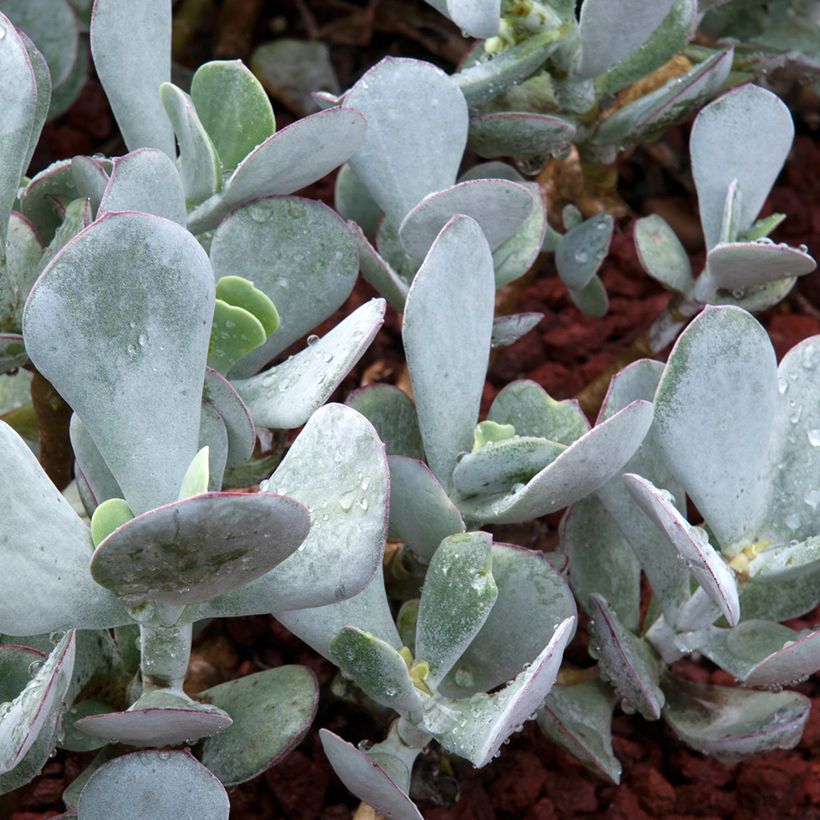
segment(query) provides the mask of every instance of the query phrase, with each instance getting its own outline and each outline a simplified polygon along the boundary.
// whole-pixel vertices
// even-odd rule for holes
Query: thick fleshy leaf
[[[424,463],[413,458],[398,456],[389,456],[391,488],[390,517],[390,532],[399,539],[424,563],[429,563],[439,545],[445,537],[464,532],[465,526],[460,514],[438,481]]]
[[[524,184],[533,199],[533,206],[530,214],[513,234],[493,251],[496,287],[499,288],[523,276],[535,262],[542,250],[544,239],[548,226],[547,220],[546,201],[538,185],[534,183]]]
[[[470,118],[469,147],[481,157],[511,156],[524,158],[531,157],[542,157],[569,144],[575,135],[576,127],[574,123],[561,117],[528,112],[496,112],[474,115]]]
[[[614,224],[614,218],[608,214],[601,214],[588,219],[566,233],[559,244],[555,256],[556,267],[561,278],[568,287],[578,290],[583,289],[596,274],[606,255],[611,241]]]
[[[179,148],[180,156],[177,163],[187,202],[199,203],[214,194],[222,185],[222,172],[219,158],[212,142],[199,117],[191,99],[186,93],[171,83],[164,83],[160,89],[161,100],[175,133]]]
[[[95,68],[105,91],[126,144],[131,151],[144,147],[159,148],[170,158],[175,158],[174,134],[160,99],[159,90],[162,84],[170,81],[171,57],[171,0],[149,0],[136,6],[129,0],[95,0],[90,26],[90,39]]]
[[[434,65],[420,61],[387,57],[364,74],[346,97],[345,103],[361,112],[367,120],[367,129],[361,146],[349,164],[393,225],[398,227],[409,211],[427,195],[453,185],[466,143],[468,124],[467,105],[455,82]]]
[[[652,422],[652,405],[643,401],[635,401],[579,439],[526,484],[510,493],[487,499],[461,500],[459,506],[464,516],[472,520],[496,523],[514,523],[526,521],[554,512],[590,494],[616,474],[637,450]]]
[[[665,64],[684,49],[690,38],[690,33],[698,7],[697,0],[675,0],[671,8],[660,24],[639,48],[597,77],[595,83],[599,96],[608,96],[648,76]]]
[[[52,89],[48,119],[53,120],[61,116],[67,112],[78,98],[89,78],[89,67],[91,58],[87,49],[81,47],[77,53],[77,57],[68,76],[63,82]]]
[[[453,486],[462,496],[485,495],[510,491],[513,487],[527,482],[565,451],[566,446],[547,439],[515,436],[496,442],[491,442],[463,456],[457,464],[453,473]]]
[[[34,85],[36,104],[27,153],[23,165],[24,171],[30,164],[48,114],[51,99],[52,77],[46,59],[37,46],[31,39],[24,26],[17,24],[19,33],[26,48],[34,78]],[[77,46],[77,36],[76,25],[68,35],[68,42],[61,43],[61,48],[68,52]],[[54,31],[59,37],[67,32]],[[49,19],[49,23],[53,26],[55,21]],[[40,0],[41,5],[45,0]],[[8,4],[4,4],[4,9]]]
[[[637,220],[634,233],[636,249],[641,266],[654,279],[669,289],[684,293],[689,291],[693,283],[691,264],[687,253],[677,236],[667,222],[660,216],[654,214]]]
[[[246,404],[256,425],[274,428],[291,429],[302,425],[330,396],[368,348],[383,322],[386,305],[383,299],[374,299],[361,306],[320,339],[311,340],[305,349],[281,364],[248,379],[235,381],[234,386]]]
[[[490,251],[479,225],[467,217],[454,217],[438,237],[414,280],[408,295],[403,324],[403,339],[416,401],[419,423],[430,467],[447,491],[451,485],[451,475],[459,453],[470,449],[489,357],[495,289]]]
[[[544,313],[534,312],[529,312],[499,316],[494,319],[491,341],[491,347],[496,348],[506,347],[513,344],[539,324],[544,317]]]
[[[357,252],[350,231],[344,222],[324,204],[296,197],[271,197],[234,210],[220,225],[211,242],[210,256],[215,278],[233,274],[248,279],[274,303],[281,317],[280,326],[261,347],[247,355],[231,375],[250,376],[339,308],[351,292],[357,273]]]
[[[689,573],[679,560],[677,551],[666,537],[643,512],[632,497],[621,474],[617,475],[597,491],[597,496],[611,517],[636,554],[667,619],[674,623],[679,609],[690,598],[690,584]],[[636,399],[652,400],[664,369],[663,363],[645,359],[636,362],[621,371],[612,379],[598,418],[599,423],[613,415]],[[678,509],[685,509],[685,495],[660,455],[655,440],[655,429],[653,425],[633,457],[625,464],[624,471],[636,473],[669,490],[674,497]],[[618,605],[614,591],[609,594],[601,589],[627,627],[634,630],[636,626]]]
[[[384,442],[388,456],[406,456],[413,459],[423,459],[423,448],[414,403],[407,393],[392,385],[382,383],[369,385],[350,394],[345,403],[366,417],[376,429],[380,439]]]
[[[562,522],[561,548],[567,555],[569,563],[569,581],[580,604],[587,612],[591,612],[590,594],[594,592],[600,593],[615,613],[625,629],[635,632],[639,625],[640,593],[640,565],[634,551],[605,507],[594,497],[588,497],[574,505]]]
[[[563,621],[556,629],[549,643],[532,663],[503,689],[492,695],[479,693],[467,699],[454,701],[442,698],[425,715],[425,728],[447,749],[469,760],[477,767],[484,766],[496,756],[503,742],[527,720],[532,718],[555,682],[565,647],[574,632],[575,618],[571,617]]]
[[[234,723],[216,735],[205,740],[202,750],[202,763],[227,786],[232,786],[253,778],[275,765],[303,738],[314,718],[318,702],[318,684],[312,672],[304,666],[289,665],[267,670],[229,681],[199,693],[197,697],[222,709],[232,715]]]
[[[534,74],[558,48],[562,41],[560,29],[555,29],[534,35],[488,60],[476,62],[453,75],[453,79],[466,99],[471,109],[478,108]]]
[[[804,680],[820,668],[820,630],[796,631],[780,624],[761,620],[748,620],[742,622],[732,629],[709,628],[703,637],[697,636],[696,649],[748,686],[776,688],[792,686]]]
[[[498,592],[492,573],[492,535],[481,532],[472,532],[449,536],[442,541],[432,558],[427,571],[420,601],[416,633],[416,657],[429,665],[430,674],[427,679],[433,690],[446,675],[470,644],[483,625],[495,603]]]
[[[26,443],[6,423],[0,423],[2,466],[0,470],[0,504],[3,510],[3,525],[0,540],[4,571],[0,577],[0,631],[12,635],[35,635],[70,626],[92,629],[106,628],[127,623],[130,619],[125,610],[111,594],[94,583],[89,576],[87,566],[92,547],[89,531],[43,471]]]
[[[238,60],[225,61],[212,61],[204,64],[195,72],[191,85],[191,96],[198,116],[214,144],[219,158],[226,171],[234,169],[251,151],[270,137],[275,132],[275,120],[270,101],[264,89],[253,73]]]
[[[271,478],[260,486],[263,491],[288,495],[304,504],[311,516],[311,529],[301,548],[275,569],[243,588],[218,598],[198,608],[190,608],[186,616],[193,620],[221,616],[264,613],[323,606],[349,598],[363,589],[381,565],[387,525],[387,499],[389,480],[384,449],[373,428],[360,414],[343,405],[328,404],[314,413]]]
[[[390,305],[399,313],[403,313],[406,298],[409,287],[407,283],[379,253],[373,246],[356,223],[348,222],[355,238],[359,254],[359,264],[363,278],[376,289],[379,294],[385,297]]]
[[[497,394],[489,410],[487,419],[502,424],[512,424],[518,435],[546,438],[568,446],[589,431],[590,424],[575,400],[559,401],[551,398],[543,388],[535,382],[528,380],[519,380],[510,383]]]
[[[290,631],[327,659],[332,661],[331,641],[340,630],[347,626],[353,626],[370,634],[396,649],[402,646],[390,608],[385,590],[384,573],[377,570],[362,591],[352,597],[327,605],[276,613],[276,618]]]
[[[61,723],[59,716],[54,718],[43,728],[27,753],[14,769],[0,776],[0,795],[4,795],[29,783],[40,773],[53,755],[61,729]]]
[[[203,492],[209,489],[213,491],[219,491],[222,487],[228,452],[228,438],[226,426],[221,416],[209,405],[203,404],[201,410],[199,440],[200,450],[196,457],[201,457],[208,468],[206,475],[200,477],[205,479]],[[182,493],[186,490],[184,478],[180,498],[184,497]]]
[[[612,689],[597,678],[572,685],[556,685],[550,691],[538,716],[538,725],[542,732],[553,741],[564,748],[593,771],[617,784],[620,780],[621,766],[612,749],[612,713],[617,698]]]
[[[173,161],[162,151],[151,148],[141,148],[115,160],[112,172],[98,209],[98,217],[113,211],[139,211],[166,218],[184,226],[186,221],[185,195],[179,174]]]
[[[223,196],[225,204],[232,207],[260,197],[290,194],[318,180],[350,158],[362,143],[365,134],[366,120],[359,111],[348,107],[338,107],[306,117],[281,130],[256,147],[238,166],[226,184]]]
[[[660,490],[647,480],[633,474],[628,474],[624,476],[628,488],[643,511],[670,540],[690,571],[721,611],[731,625],[738,624],[740,613],[737,586],[733,572],[710,543],[706,531],[699,527],[692,527],[674,505],[668,494]]]
[[[71,159],[71,171],[78,194],[90,200],[92,211],[95,215],[108,183],[110,171],[113,163],[108,163],[104,166],[100,160],[90,157],[78,156]]]
[[[501,9],[501,0],[446,0],[447,15],[469,36],[480,39],[486,39],[498,34]]]
[[[491,250],[496,248],[516,231],[533,209],[533,199],[528,190],[520,184],[506,180],[479,179],[459,183],[442,191],[431,193],[423,199],[406,215],[399,228],[400,241],[408,254],[419,259],[424,258],[436,238],[446,224],[457,214],[471,217],[480,227]]]
[[[72,414],[69,431],[77,466],[80,473],[77,480],[82,480],[90,494],[95,506],[111,498],[122,498],[122,491],[82,422],[76,414]]]
[[[579,23],[581,47],[581,60],[577,70],[583,77],[593,77],[602,73],[636,51],[639,47],[645,43],[661,23],[673,5],[673,0],[623,0],[615,6],[608,0],[586,0],[581,9]]]
[[[798,277],[813,271],[816,266],[815,260],[804,250],[786,245],[758,241],[745,243],[737,242],[718,244],[708,253],[707,260],[709,275],[719,287],[730,290],[759,286],[787,277]]]
[[[246,406],[232,385],[217,371],[207,368],[203,389],[203,405],[207,405],[220,416],[225,425],[228,441],[227,467],[233,467],[244,463],[252,456],[255,439],[254,425]]]
[[[380,765],[365,753],[326,729],[321,729],[319,734],[324,751],[335,772],[349,790],[359,798],[393,820],[422,820],[422,816],[412,801]]]
[[[36,79],[25,41],[8,18],[0,12],[0,28],[3,32],[3,48],[0,52],[0,73],[4,78],[3,106],[4,110],[2,131],[0,130],[0,206],[0,245],[4,257],[8,220],[24,172],[36,116],[37,102]]]
[[[375,237],[382,214],[381,210],[362,181],[357,177],[348,162],[340,168],[336,178],[334,193],[334,209],[346,220],[355,222],[367,239],[372,241]]]
[[[601,318],[606,315],[609,308],[609,299],[604,285],[597,275],[593,275],[587,284],[581,289],[569,288],[569,295],[572,302],[582,313],[593,318]]]
[[[695,319],[679,338],[670,356],[655,398],[655,440],[673,473],[695,503],[723,549],[747,535],[755,533],[760,521],[762,495],[770,479],[766,463],[766,451],[775,415],[777,372],[774,352],[766,332],[751,315],[736,307],[708,308]]]
[[[20,763],[36,741],[40,733],[47,730],[50,723],[58,717],[71,680],[75,653],[75,633],[70,629],[44,661],[34,661],[38,666],[30,665],[31,677],[22,690],[6,703],[0,715],[0,774],[5,774],[13,769]]]
[[[693,683],[683,679],[670,677],[663,683],[666,700],[663,717],[679,738],[696,750],[715,757],[723,763],[733,764],[748,756],[780,748],[792,748],[799,740],[809,715],[811,703],[805,696],[793,692],[771,693]]]
[[[723,85],[731,68],[733,53],[732,48],[714,54],[685,73],[671,80],[659,88],[624,106],[607,119],[597,130],[592,141],[599,145],[623,145],[641,141],[647,141],[659,136],[671,125],[683,118],[714,95]],[[720,216],[718,215],[718,227],[719,231]],[[721,196],[721,212],[723,203]]]
[[[57,161],[37,174],[20,193],[20,208],[24,216],[33,224],[44,243],[50,243],[62,222],[66,204],[78,198],[79,194],[72,170],[73,159]]]
[[[24,332],[28,353],[41,371],[80,416],[136,514],[175,499],[184,471],[197,451],[200,405],[214,298],[213,276],[203,249],[185,229],[167,220],[144,213],[110,214],[91,225],[58,254],[32,289],[24,314]],[[137,267],[129,261],[137,255],[140,261]],[[108,282],[102,291],[98,281]]]
[[[310,527],[310,520],[306,509],[292,498],[267,494],[208,493],[199,495],[149,511],[124,524],[101,543],[92,557],[91,574],[96,582],[113,591],[132,606],[151,600],[177,605],[203,602],[249,583],[279,564],[295,551],[304,540]]]
[[[492,548],[492,573],[498,589],[496,602],[481,629],[438,689],[445,695],[452,698],[464,697],[491,690],[511,679],[539,654],[546,640],[563,620],[577,614],[575,603],[565,580],[542,553],[528,550],[509,544],[494,544]],[[522,623],[527,623],[527,630],[519,629]]]
[[[394,647],[371,634],[351,626],[342,629],[333,639],[330,644],[332,659],[345,675],[350,678],[372,699],[414,722],[420,720],[423,706],[421,696],[411,677],[405,660]]]
[[[589,624],[593,655],[598,657],[600,668],[629,707],[640,712],[646,720],[658,720],[665,698],[658,684],[661,671],[661,663],[648,644],[621,624],[616,614],[599,593],[591,593],[589,597],[591,612]]]
[[[208,360],[208,367],[224,374],[229,372],[234,365],[250,352],[262,346],[267,338],[267,334],[260,320],[250,312],[241,307],[227,303],[217,297],[212,321]]]
[[[184,817],[195,817],[199,820],[227,820],[229,813],[229,800],[224,788],[216,777],[187,751],[158,751],[152,750],[132,753],[117,758],[99,767],[90,778],[80,795],[78,807],[78,818],[85,820],[110,820],[115,817],[150,817],[154,820],[179,820]]]
[[[794,128],[788,108],[775,94],[757,86],[745,85],[727,93],[700,111],[693,126],[690,138],[692,170],[698,193],[700,213],[707,249],[711,249],[718,241],[726,192],[731,181],[736,179],[740,193],[740,212],[736,227],[740,235],[751,227],[785,161],[792,143]]]
[[[189,744],[201,738],[210,736],[230,726],[232,721],[228,713],[216,707],[194,701],[182,692],[164,689],[157,689],[144,693],[128,710],[87,716],[76,721],[75,727],[93,737],[101,738],[113,743],[121,743],[137,747]]]
[[[0,327],[11,330],[21,328],[22,312],[26,297],[40,270],[44,247],[34,227],[27,219],[16,212],[12,212],[8,220],[4,262],[0,260]]]

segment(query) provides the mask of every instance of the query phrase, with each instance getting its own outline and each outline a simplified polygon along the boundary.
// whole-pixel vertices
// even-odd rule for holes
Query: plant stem
[[[190,658],[192,635],[192,624],[188,624],[168,626],[141,625],[141,667],[143,687],[143,693],[158,689],[169,689],[181,693]]]

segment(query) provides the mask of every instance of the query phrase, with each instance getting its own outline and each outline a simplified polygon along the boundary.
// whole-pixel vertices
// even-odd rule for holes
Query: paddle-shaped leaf
[[[5,246],[9,217],[22,177],[26,170],[28,152],[36,115],[37,96],[35,75],[24,40],[9,19],[0,12],[0,28],[3,32],[3,47],[0,51],[0,73],[4,78],[4,120],[0,138],[0,219],[0,257],[5,257]]]
[[[711,249],[718,242],[726,192],[731,181],[736,179],[741,195],[737,231],[740,235],[751,227],[780,171],[792,144],[794,128],[787,106],[774,94],[758,86],[746,85],[728,92],[700,111],[693,126],[690,139],[692,170],[698,192],[699,208],[707,249]]]
[[[683,679],[669,677],[664,682],[665,704],[663,717],[680,739],[698,751],[714,756],[723,763],[732,764],[750,755],[759,754],[778,748],[792,748],[799,741],[810,712],[810,700],[804,696],[793,692],[770,693],[693,683]]]
[[[373,299],[357,309],[321,338],[310,339],[308,347],[279,365],[248,379],[235,381],[234,386],[247,406],[256,424],[274,428],[292,429],[303,424],[330,396],[368,348],[382,324],[386,305],[383,299]]]
[[[114,160],[113,168],[98,209],[98,218],[111,211],[139,211],[166,218],[184,226],[186,221],[185,195],[179,174],[173,161],[162,151],[151,148],[142,148]]]
[[[366,72],[346,96],[345,103],[361,112],[367,120],[367,130],[360,148],[351,159],[350,165],[393,225],[398,227],[408,212],[428,194],[445,189],[454,183],[466,143],[468,123],[467,105],[456,84],[438,68],[420,61],[388,57]]]
[[[494,319],[491,341],[492,348],[499,348],[512,345],[540,323],[545,314],[537,312],[529,312],[499,316]]]
[[[214,298],[213,277],[204,250],[184,228],[167,220],[144,213],[110,214],[91,225],[58,254],[32,289],[24,314],[24,333],[29,356],[79,415],[134,510],[138,514],[175,498],[183,475],[198,448],[200,405]]]
[[[307,510],[294,499],[265,493],[253,494],[210,493],[199,495],[149,511],[124,524],[101,543],[91,559],[91,575],[97,583],[113,591],[132,606],[151,600],[177,605],[202,602],[245,585],[264,574],[290,556],[305,539],[310,526]]]
[[[639,261],[646,272],[665,287],[683,293],[688,292],[693,283],[691,264],[685,249],[668,223],[659,214],[640,218],[635,224],[635,243]]]
[[[466,518],[477,521],[500,523],[514,523],[531,520],[558,510],[590,494],[616,474],[637,450],[652,422],[652,408],[648,402],[635,401],[579,439],[528,482],[509,493],[496,497],[459,500],[459,507]]]
[[[96,70],[110,103],[126,144],[131,151],[144,147],[158,148],[171,158],[175,157],[174,135],[160,99],[159,90],[162,84],[170,81],[171,57],[171,0],[148,0],[135,6],[130,0],[95,0],[90,26],[91,49]]]
[[[281,322],[278,328],[261,347],[247,355],[231,374],[242,377],[250,376],[339,308],[352,290],[357,270],[357,253],[350,231],[342,220],[322,203],[295,197],[274,197],[257,201],[234,211],[220,225],[211,242],[210,257],[216,278],[234,275],[246,278],[271,299],[280,314]]]
[[[492,535],[481,532],[451,535],[444,539],[434,554],[427,570],[420,600],[416,633],[416,657],[427,663],[430,671],[427,681],[435,689],[437,683],[442,680],[470,644],[483,625],[495,603],[498,591],[492,572]]]
[[[92,547],[89,531],[43,471],[26,443],[6,423],[0,423],[0,450],[2,454],[0,474],[0,504],[3,510],[3,527],[0,531],[0,552],[3,568],[0,578],[0,631],[12,635],[35,635],[52,631],[68,625],[92,629],[108,628],[129,622],[129,616],[115,598],[92,581],[86,570]]]
[[[649,481],[633,474],[628,474],[624,476],[628,488],[643,511],[670,540],[690,571],[721,611],[731,625],[737,624],[740,617],[737,587],[733,572],[710,543],[707,533],[701,528],[691,526],[665,493],[659,490]]]
[[[498,34],[501,9],[501,0],[446,0],[446,7],[448,15],[465,33],[472,37],[480,39],[486,39]]]
[[[209,407],[220,416],[225,425],[229,447],[226,466],[233,467],[242,464],[250,458],[253,452],[255,437],[253,422],[247,408],[231,384],[218,371],[208,368],[206,372],[203,390],[203,404]]]
[[[412,400],[404,391],[389,384],[373,384],[355,391],[348,396],[345,403],[366,417],[376,429],[380,439],[384,442],[388,456],[397,455],[417,459],[423,459],[423,450],[415,407]]]
[[[465,526],[458,510],[449,498],[441,485],[424,463],[415,459],[401,456],[390,456],[388,460],[390,468],[391,491],[390,514],[390,532],[399,539],[424,563],[429,563],[444,537],[464,532]]]
[[[267,670],[239,678],[198,693],[197,697],[226,711],[233,716],[234,723],[216,735],[205,740],[202,749],[202,763],[226,785],[233,786],[253,778],[275,765],[304,737],[314,717],[318,703],[318,684],[312,672],[304,666],[289,665]]]
[[[519,158],[542,157],[569,144],[575,135],[576,127],[574,123],[561,117],[528,112],[497,112],[474,115],[470,118],[469,141],[470,148],[481,157],[513,156]]]
[[[769,440],[775,415],[777,373],[774,352],[766,332],[751,315],[736,307],[708,308],[695,319],[679,338],[670,356],[655,398],[655,439],[672,472],[695,503],[723,549],[729,548],[733,542],[755,532],[761,517],[761,497],[769,483],[764,442]]]
[[[612,712],[617,698],[612,689],[597,677],[574,685],[556,685],[551,689],[538,716],[538,725],[542,732],[553,741],[567,750],[593,771],[617,784],[620,780],[621,766],[612,749]]]
[[[45,661],[37,662],[39,667],[22,689],[14,698],[4,704],[0,714],[0,774],[4,774],[15,768],[23,759],[42,731],[48,731],[48,726],[59,717],[61,706],[71,681],[75,652],[75,633],[70,629],[56,646]]]
[[[555,682],[565,648],[574,631],[575,617],[568,617],[557,627],[549,643],[532,663],[503,689],[492,695],[480,693],[464,700],[451,700],[441,697],[426,713],[424,719],[425,728],[447,749],[469,760],[477,767],[485,766],[497,753],[503,742],[527,720],[532,718]]]
[[[363,589],[381,564],[387,524],[386,504],[389,480],[383,446],[371,425],[351,408],[329,403],[314,413],[271,478],[260,486],[263,491],[288,495],[304,504],[311,516],[311,529],[301,548],[271,572],[242,588],[222,596],[203,606],[189,608],[186,618],[197,620],[207,617],[275,612],[327,605],[351,597]]]
[[[419,691],[412,680],[405,659],[391,645],[362,630],[349,626],[341,630],[330,643],[331,655],[333,660],[346,676],[351,678],[370,698],[415,722],[421,718],[422,700]]]
[[[673,5],[674,0],[623,0],[615,6],[607,0],[586,0],[582,7],[579,21],[581,46],[581,60],[577,70],[583,77],[593,77],[613,66],[637,50],[651,35],[660,24]]]
[[[264,89],[251,71],[238,60],[226,61],[212,61],[204,64],[195,72],[191,85],[191,96],[199,119],[213,142],[219,159],[226,171],[232,170],[255,148],[275,132],[275,120],[270,101]]]
[[[590,636],[593,642],[593,652],[598,658],[600,668],[629,707],[640,712],[647,720],[658,720],[665,698],[658,684],[662,665],[648,644],[623,626],[604,598],[596,592],[589,595],[591,614],[589,622]]]
[[[78,807],[78,817],[84,820],[110,820],[115,817],[150,817],[156,820],[178,820],[183,817],[196,817],[200,820],[227,820],[229,813],[229,800],[224,788],[216,777],[187,751],[158,751],[152,750],[132,753],[117,758],[99,767],[92,775],[81,792]]]
[[[492,548],[492,572],[498,591],[498,597],[483,626],[439,687],[441,693],[453,699],[489,691],[511,679],[539,654],[546,640],[563,620],[577,614],[576,606],[565,580],[541,552],[530,551],[510,544],[494,544]],[[527,624],[526,631],[515,626],[523,623]]]
[[[423,820],[422,816],[412,801],[388,773],[374,760],[365,753],[326,729],[321,729],[319,734],[324,751],[335,772],[349,790],[358,797],[392,820]]]
[[[480,227],[491,250],[496,248],[516,231],[533,209],[533,198],[525,187],[518,183],[500,179],[477,179],[458,183],[441,191],[431,193],[423,199],[406,215],[399,228],[399,237],[404,250],[410,255],[422,260],[443,228],[455,214],[472,217]]]
[[[450,490],[452,473],[459,452],[470,450],[489,357],[494,299],[493,267],[489,247],[478,224],[468,217],[456,216],[443,229],[418,272],[408,295],[404,316],[403,339],[414,392],[422,437],[431,469],[446,490]]]
[[[77,479],[82,481],[96,506],[111,498],[122,498],[122,491],[82,422],[76,414],[72,414],[69,429],[72,447],[80,474]]]
[[[5,260],[0,262],[0,327],[8,329],[20,329],[24,302],[40,270],[44,247],[34,227],[27,219],[13,211],[7,222],[8,233],[5,243]]]
[[[758,286],[787,277],[798,277],[813,271],[816,266],[815,260],[806,252],[799,248],[759,241],[757,242],[733,242],[721,243],[712,248],[707,257],[708,272],[711,278],[719,287],[730,290]]]

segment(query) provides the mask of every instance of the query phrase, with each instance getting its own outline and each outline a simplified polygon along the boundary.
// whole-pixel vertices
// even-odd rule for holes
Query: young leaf
[[[85,820],[108,820],[115,817],[150,817],[156,820],[176,820],[187,815],[196,817],[200,820],[227,820],[229,813],[229,800],[224,788],[213,774],[187,751],[159,751],[152,750],[132,753],[117,758],[99,767],[91,776],[80,795],[77,815]]]
[[[636,249],[641,266],[654,279],[667,288],[685,294],[691,289],[693,281],[690,261],[685,249],[668,223],[658,215],[651,215],[637,220],[634,233]]]
[[[243,308],[235,306],[217,298],[215,304],[208,355],[208,367],[225,375],[242,359],[250,352],[262,346],[268,337],[265,329],[257,317]]]
[[[121,526],[98,546],[91,560],[91,574],[95,581],[128,601],[131,606],[150,600],[177,605],[201,602],[245,585],[266,573],[293,553],[305,539],[311,524],[307,510],[294,499],[265,493],[252,494],[208,493],[194,496],[147,512]]]
[[[458,510],[446,494],[443,488],[423,462],[402,456],[390,456],[388,460],[390,468],[391,492],[390,517],[390,532],[397,537],[424,563],[429,563],[442,540],[448,536],[464,532],[465,526]]]
[[[350,166],[393,225],[397,228],[409,211],[427,195],[453,185],[466,143],[468,120],[467,104],[454,81],[436,67],[420,61],[388,57],[366,72],[346,96],[345,103],[363,114],[367,122],[367,129],[361,146],[350,160]]]
[[[130,151],[147,146],[161,149],[172,160],[175,156],[174,134],[160,99],[159,90],[163,83],[170,81],[171,55],[171,0],[148,0],[135,6],[130,0],[95,0],[90,26],[90,43],[96,70],[110,103],[126,144]]]
[[[233,716],[233,724],[204,742],[202,749],[202,763],[226,785],[233,786],[252,779],[278,763],[305,735],[315,715],[318,703],[318,684],[313,673],[304,666],[286,665],[238,678],[198,693],[197,697],[226,711]]]
[[[246,377],[253,374],[339,308],[351,292],[357,273],[357,255],[355,245],[346,224],[329,208],[321,203],[295,197],[274,197],[260,200],[235,210],[221,223],[211,242],[210,257],[215,276],[220,282],[230,276],[244,277],[271,300],[281,318],[281,324],[261,347],[247,355],[232,375]]]
[[[384,442],[388,456],[403,456],[419,460],[423,459],[423,449],[414,402],[403,390],[388,384],[371,384],[350,394],[345,403],[366,417],[375,428],[380,439]]]
[[[81,418],[136,514],[176,498],[183,474],[197,450],[201,395],[214,297],[213,279],[206,255],[193,237],[182,226],[146,213],[109,214],[86,229],[57,255],[33,288],[24,313],[24,333],[30,357]],[[117,396],[115,401],[100,402],[100,394]],[[108,283],[103,293],[97,287],[102,278]],[[100,298],[88,300],[91,292]],[[130,263],[138,255],[139,265]]]
[[[207,492],[209,483],[209,453],[207,447],[202,447],[198,452],[192,461],[183,477],[180,489],[178,500],[181,501]]]
[[[468,217],[454,217],[441,232],[418,272],[408,295],[404,318],[403,337],[409,370],[413,386],[422,437],[431,469],[447,491],[451,485],[451,476],[459,452],[470,449],[489,357],[494,301],[493,267],[489,247],[478,224]]]
[[[133,513],[123,498],[112,497],[101,502],[94,511],[91,520],[91,539],[95,548],[112,533],[127,522],[134,518]]]
[[[275,118],[267,93],[251,71],[238,60],[225,61],[212,61],[204,64],[195,72],[191,85],[191,96],[198,117],[214,144],[218,157],[226,171],[232,170],[255,148],[270,137],[275,131]]]
[[[789,152],[793,139],[794,127],[787,107],[775,94],[757,86],[745,85],[730,91],[701,110],[696,119],[691,132],[690,147],[693,174],[698,193],[700,215],[708,250],[718,242],[726,190],[730,182],[736,179],[742,196],[739,217],[736,227],[739,235],[749,229],[757,216]]]
[[[3,510],[3,528],[0,535],[3,569],[0,579],[0,631],[12,635],[33,635],[71,626],[88,629],[103,629],[128,623],[130,619],[124,608],[111,594],[94,583],[88,575],[87,565],[92,545],[88,529],[43,471],[26,443],[6,423],[0,422],[0,464],[0,506]]]
[[[624,476],[628,488],[643,511],[666,535],[678,551],[690,571],[721,611],[731,625],[738,624],[740,614],[737,586],[733,572],[709,542],[708,536],[703,529],[691,526],[665,495],[650,482],[632,473]]]
[[[614,224],[614,218],[608,214],[602,214],[588,219],[567,232],[559,244],[555,256],[556,267],[562,280],[570,288],[580,290],[587,286],[602,264],[610,245]]]

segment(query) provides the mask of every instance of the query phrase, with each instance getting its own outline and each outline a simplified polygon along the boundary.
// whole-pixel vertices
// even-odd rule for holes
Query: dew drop
[[[811,429],[806,432],[807,437],[811,446],[814,447],[820,447],[820,429]]]
[[[311,334],[307,339],[308,346],[312,346],[320,341],[320,337],[315,334]]]
[[[43,661],[37,660],[30,663],[28,667],[28,673],[30,677],[35,676],[39,671],[43,664]]]
[[[143,347],[147,344],[148,340],[147,334],[143,333],[141,333],[138,337],[138,344],[142,347]]]

